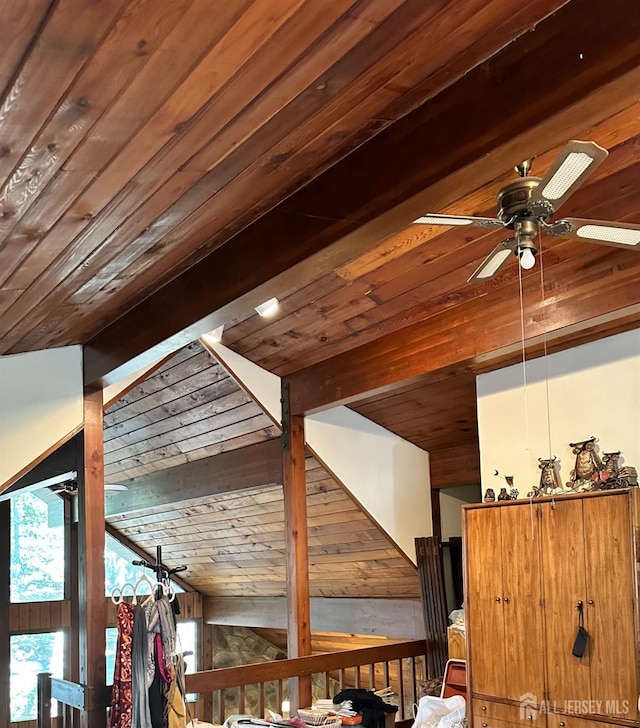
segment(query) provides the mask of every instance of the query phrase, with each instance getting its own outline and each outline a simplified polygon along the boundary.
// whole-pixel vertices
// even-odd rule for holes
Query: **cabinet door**
[[[587,591],[587,609],[590,638],[590,661],[591,699],[597,713],[615,718],[636,719],[638,694],[637,683],[635,618],[634,609],[634,586],[635,582],[628,495],[621,494],[604,497],[584,499],[584,515]]]
[[[505,697],[516,701],[528,699],[522,696],[535,696],[538,700],[542,700],[544,688],[544,658],[542,646],[544,640],[542,598],[542,580],[540,556],[540,542],[538,504],[503,507],[501,515],[504,610],[505,653],[507,670]]]
[[[466,565],[467,571],[466,614],[469,645],[471,686],[474,693],[488,695],[503,696],[505,689],[503,590],[501,529],[500,525],[502,508],[488,508],[466,510]]]
[[[541,528],[541,546],[543,566],[545,649],[547,664],[547,691],[550,701],[562,709],[562,705],[577,701],[590,700],[589,666],[588,653],[582,658],[573,657],[572,652],[578,628],[578,618],[577,603],[586,601],[583,507],[583,500],[560,500],[541,504],[542,511]],[[585,607],[585,621],[588,616]],[[589,625],[584,623],[588,631]]]

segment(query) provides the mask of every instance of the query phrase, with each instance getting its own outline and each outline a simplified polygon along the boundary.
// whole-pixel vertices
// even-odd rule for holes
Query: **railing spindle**
[[[244,685],[239,687],[239,714],[245,714],[246,702],[246,690]]]
[[[405,717],[404,692],[403,667],[402,663],[402,658],[396,660],[398,675],[398,688],[399,710],[399,719],[404,721]]]
[[[39,673],[37,677],[37,722],[38,728],[51,728],[52,723],[51,718],[51,673]]]
[[[328,699],[332,697],[331,695],[330,682],[330,673],[327,671],[325,671],[324,676],[324,683],[325,687],[324,694],[325,699]]]
[[[280,714],[282,710],[283,696],[283,682],[281,679],[277,681],[277,708],[276,712]]]
[[[341,691],[344,689],[345,685],[345,671],[343,667],[339,672],[339,690]]]
[[[222,725],[225,719],[225,705],[224,690],[220,689],[216,691],[218,700],[217,712],[218,718],[218,724]]]
[[[361,684],[360,683],[360,666],[358,665],[356,666],[355,667],[355,687],[356,689],[360,688]]]
[[[265,686],[263,682],[258,683],[258,717],[263,718],[266,712],[265,707]]]
[[[385,687],[391,685],[390,681],[389,670],[389,663],[390,662],[386,661],[383,664],[383,684]]]
[[[412,692],[412,700],[411,705],[417,703],[417,686],[416,663],[416,659],[414,655],[410,659],[411,668],[412,686],[411,684]]]
[[[369,666],[369,689],[371,690],[375,690],[376,688],[375,670],[375,666],[372,662]]]

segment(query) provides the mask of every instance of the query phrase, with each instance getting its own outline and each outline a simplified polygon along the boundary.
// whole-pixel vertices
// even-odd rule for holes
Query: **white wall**
[[[548,356],[546,363],[542,357],[527,363],[526,405],[521,364],[477,377],[479,433],[483,492],[488,487],[499,488],[505,483],[494,476],[494,471],[515,476],[515,486],[523,497],[539,480],[538,457],[558,456],[562,482],[567,483],[575,458],[567,443],[584,440],[594,435],[598,437],[600,452],[622,450],[621,462],[640,468],[640,330],[634,330]],[[549,407],[547,408],[547,377]]]
[[[83,420],[83,389],[82,350],[80,346],[62,348],[0,357],[0,488],[35,461],[45,452],[78,428]]]
[[[440,490],[439,494],[440,498],[442,540],[447,541],[452,537],[458,537],[462,536],[462,507],[466,504],[475,502],[479,502],[481,497],[480,490],[476,484],[469,486],[459,486]]]
[[[429,458],[428,453],[346,407],[339,406],[305,418],[306,441],[316,455],[349,490],[355,498],[412,561],[416,562],[414,538],[432,535]]]

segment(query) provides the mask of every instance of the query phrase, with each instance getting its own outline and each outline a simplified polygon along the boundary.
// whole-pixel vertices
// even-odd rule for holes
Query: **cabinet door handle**
[[[482,724],[482,728],[488,728],[488,724],[483,722]]]
[[[501,598],[500,597],[496,597],[495,600],[498,604],[499,603],[501,602]]]
[[[592,606],[596,605],[595,604],[593,600],[589,600],[588,603],[588,605]]]
[[[507,603],[507,605],[510,601],[509,597],[504,597],[504,603]]]
[[[487,708],[486,706],[482,706],[482,711],[485,712],[486,712]]]

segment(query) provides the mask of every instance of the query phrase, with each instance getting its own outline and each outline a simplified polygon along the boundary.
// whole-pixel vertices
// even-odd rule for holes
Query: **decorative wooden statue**
[[[538,494],[555,494],[563,490],[559,472],[557,465],[557,458],[555,457],[548,459],[539,458],[539,467],[541,471],[539,489]]]
[[[593,490],[596,484],[600,479],[600,472],[602,469],[602,463],[596,452],[596,444],[597,438],[594,436],[587,440],[569,444],[573,452],[576,456],[575,466],[570,475],[570,480],[566,485],[573,490],[580,491]]]

